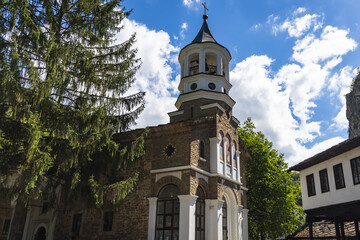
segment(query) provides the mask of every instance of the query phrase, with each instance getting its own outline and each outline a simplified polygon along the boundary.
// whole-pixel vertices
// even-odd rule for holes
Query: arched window
[[[156,240],[167,239],[179,239],[179,200],[177,196],[178,194],[178,187],[173,184],[169,184],[162,188],[159,193],[158,198],[157,204],[156,225]]]
[[[197,190],[196,194],[198,197],[196,203],[196,238],[194,239],[199,240],[205,240],[205,196],[204,192],[201,187],[198,187]]]
[[[233,163],[233,167],[236,168],[237,168],[237,161],[236,156],[237,146],[235,141],[234,140],[232,146],[233,150],[232,153]]]
[[[36,232],[34,239],[35,240],[46,240],[46,229],[44,227],[40,227]]]
[[[199,148],[199,154],[200,158],[205,158],[204,149],[204,142],[202,141],[200,141]]]
[[[226,162],[227,164],[231,164],[231,139],[228,133],[226,136],[226,148],[225,146],[226,152]]]
[[[189,56],[189,74],[190,76],[195,74],[199,73],[199,55],[198,53],[194,53]]]
[[[223,202],[222,213],[222,222],[223,228],[222,226],[223,234],[223,240],[227,240],[228,238],[228,225],[227,218],[228,220],[227,211],[227,203],[225,198],[223,198],[224,204]]]
[[[222,131],[220,131],[219,134],[220,144],[220,148],[219,146],[220,150],[220,160],[223,160],[224,154],[224,135]]]
[[[212,53],[206,53],[205,60],[205,73],[216,75],[217,73],[217,58],[216,54]]]

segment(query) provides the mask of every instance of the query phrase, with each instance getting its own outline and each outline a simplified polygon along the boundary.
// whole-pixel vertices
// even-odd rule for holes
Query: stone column
[[[243,238],[243,206],[239,205],[238,207],[237,220],[237,225],[238,233],[237,231],[238,239],[238,240],[242,240]]]
[[[148,229],[148,240],[154,240],[155,238],[155,231],[156,217],[157,199],[159,198],[155,197],[150,197],[148,198],[149,204],[149,212]]]
[[[199,71],[200,73],[204,73],[205,71],[205,54],[204,49],[201,49],[200,53],[199,54]]]
[[[248,240],[248,212],[249,210],[244,208],[242,211],[243,219],[243,227],[242,225],[243,236],[242,240]]]
[[[212,137],[214,138],[209,138],[210,142],[210,172],[212,173],[216,173],[218,172],[219,150],[219,144],[220,140],[216,137]]]
[[[205,215],[206,220],[205,222],[206,226],[205,231],[205,239],[212,240],[222,240],[222,212],[223,200],[213,199],[205,199],[205,206],[206,212],[205,210],[206,217]]]
[[[195,240],[195,229],[196,221],[195,223],[196,204],[196,200],[199,196],[191,195],[178,195],[179,200],[180,204],[179,227],[179,239]]]

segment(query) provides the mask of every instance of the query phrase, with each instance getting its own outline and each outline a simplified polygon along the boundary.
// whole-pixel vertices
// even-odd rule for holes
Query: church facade
[[[0,207],[0,222],[3,232],[0,239],[10,239],[10,233],[21,235],[23,240],[54,239],[137,239],[223,240],[248,239],[248,224],[246,198],[245,166],[250,157],[238,134],[237,126],[240,122],[231,114],[235,101],[228,95],[231,88],[229,74],[229,64],[231,57],[228,49],[216,42],[208,27],[206,14],[204,15],[202,27],[193,42],[183,48],[178,56],[181,67],[181,80],[179,86],[180,94],[175,104],[177,110],[169,113],[170,123],[149,128],[149,132],[145,138],[146,155],[142,159],[128,166],[126,170],[129,175],[134,172],[141,172],[143,176],[135,188],[119,206],[106,206],[102,209],[91,209],[80,203],[69,205],[62,201],[64,194],[60,194],[57,210],[44,209],[47,200],[35,200],[27,205],[27,217],[23,223],[9,224],[17,219],[17,211],[8,207],[6,214]],[[119,137],[120,142],[137,135],[144,130],[138,129]],[[11,231],[10,227],[16,227],[18,231]]]

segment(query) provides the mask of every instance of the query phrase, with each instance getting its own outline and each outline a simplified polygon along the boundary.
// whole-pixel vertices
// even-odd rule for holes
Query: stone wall
[[[356,78],[354,80],[352,90],[349,94],[346,95],[346,101],[347,109],[346,114],[347,118],[349,121],[349,138],[353,138],[359,136],[360,136],[360,74],[358,74]]]

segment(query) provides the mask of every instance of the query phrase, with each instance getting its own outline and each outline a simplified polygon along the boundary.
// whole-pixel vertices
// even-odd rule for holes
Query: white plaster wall
[[[303,206],[304,210],[342,203],[360,200],[360,184],[354,185],[352,175],[350,160],[356,157],[360,156],[360,146],[347,152],[330,159],[306,169],[300,171],[300,179],[301,183],[302,195]],[[342,162],[345,184],[345,188],[337,189],[336,190],[334,177],[333,166]],[[320,184],[319,171],[326,168],[327,169],[329,184],[330,191],[322,194]],[[310,174],[314,174],[314,178],[316,193],[317,194],[308,198],[308,193],[306,181],[306,176]]]

